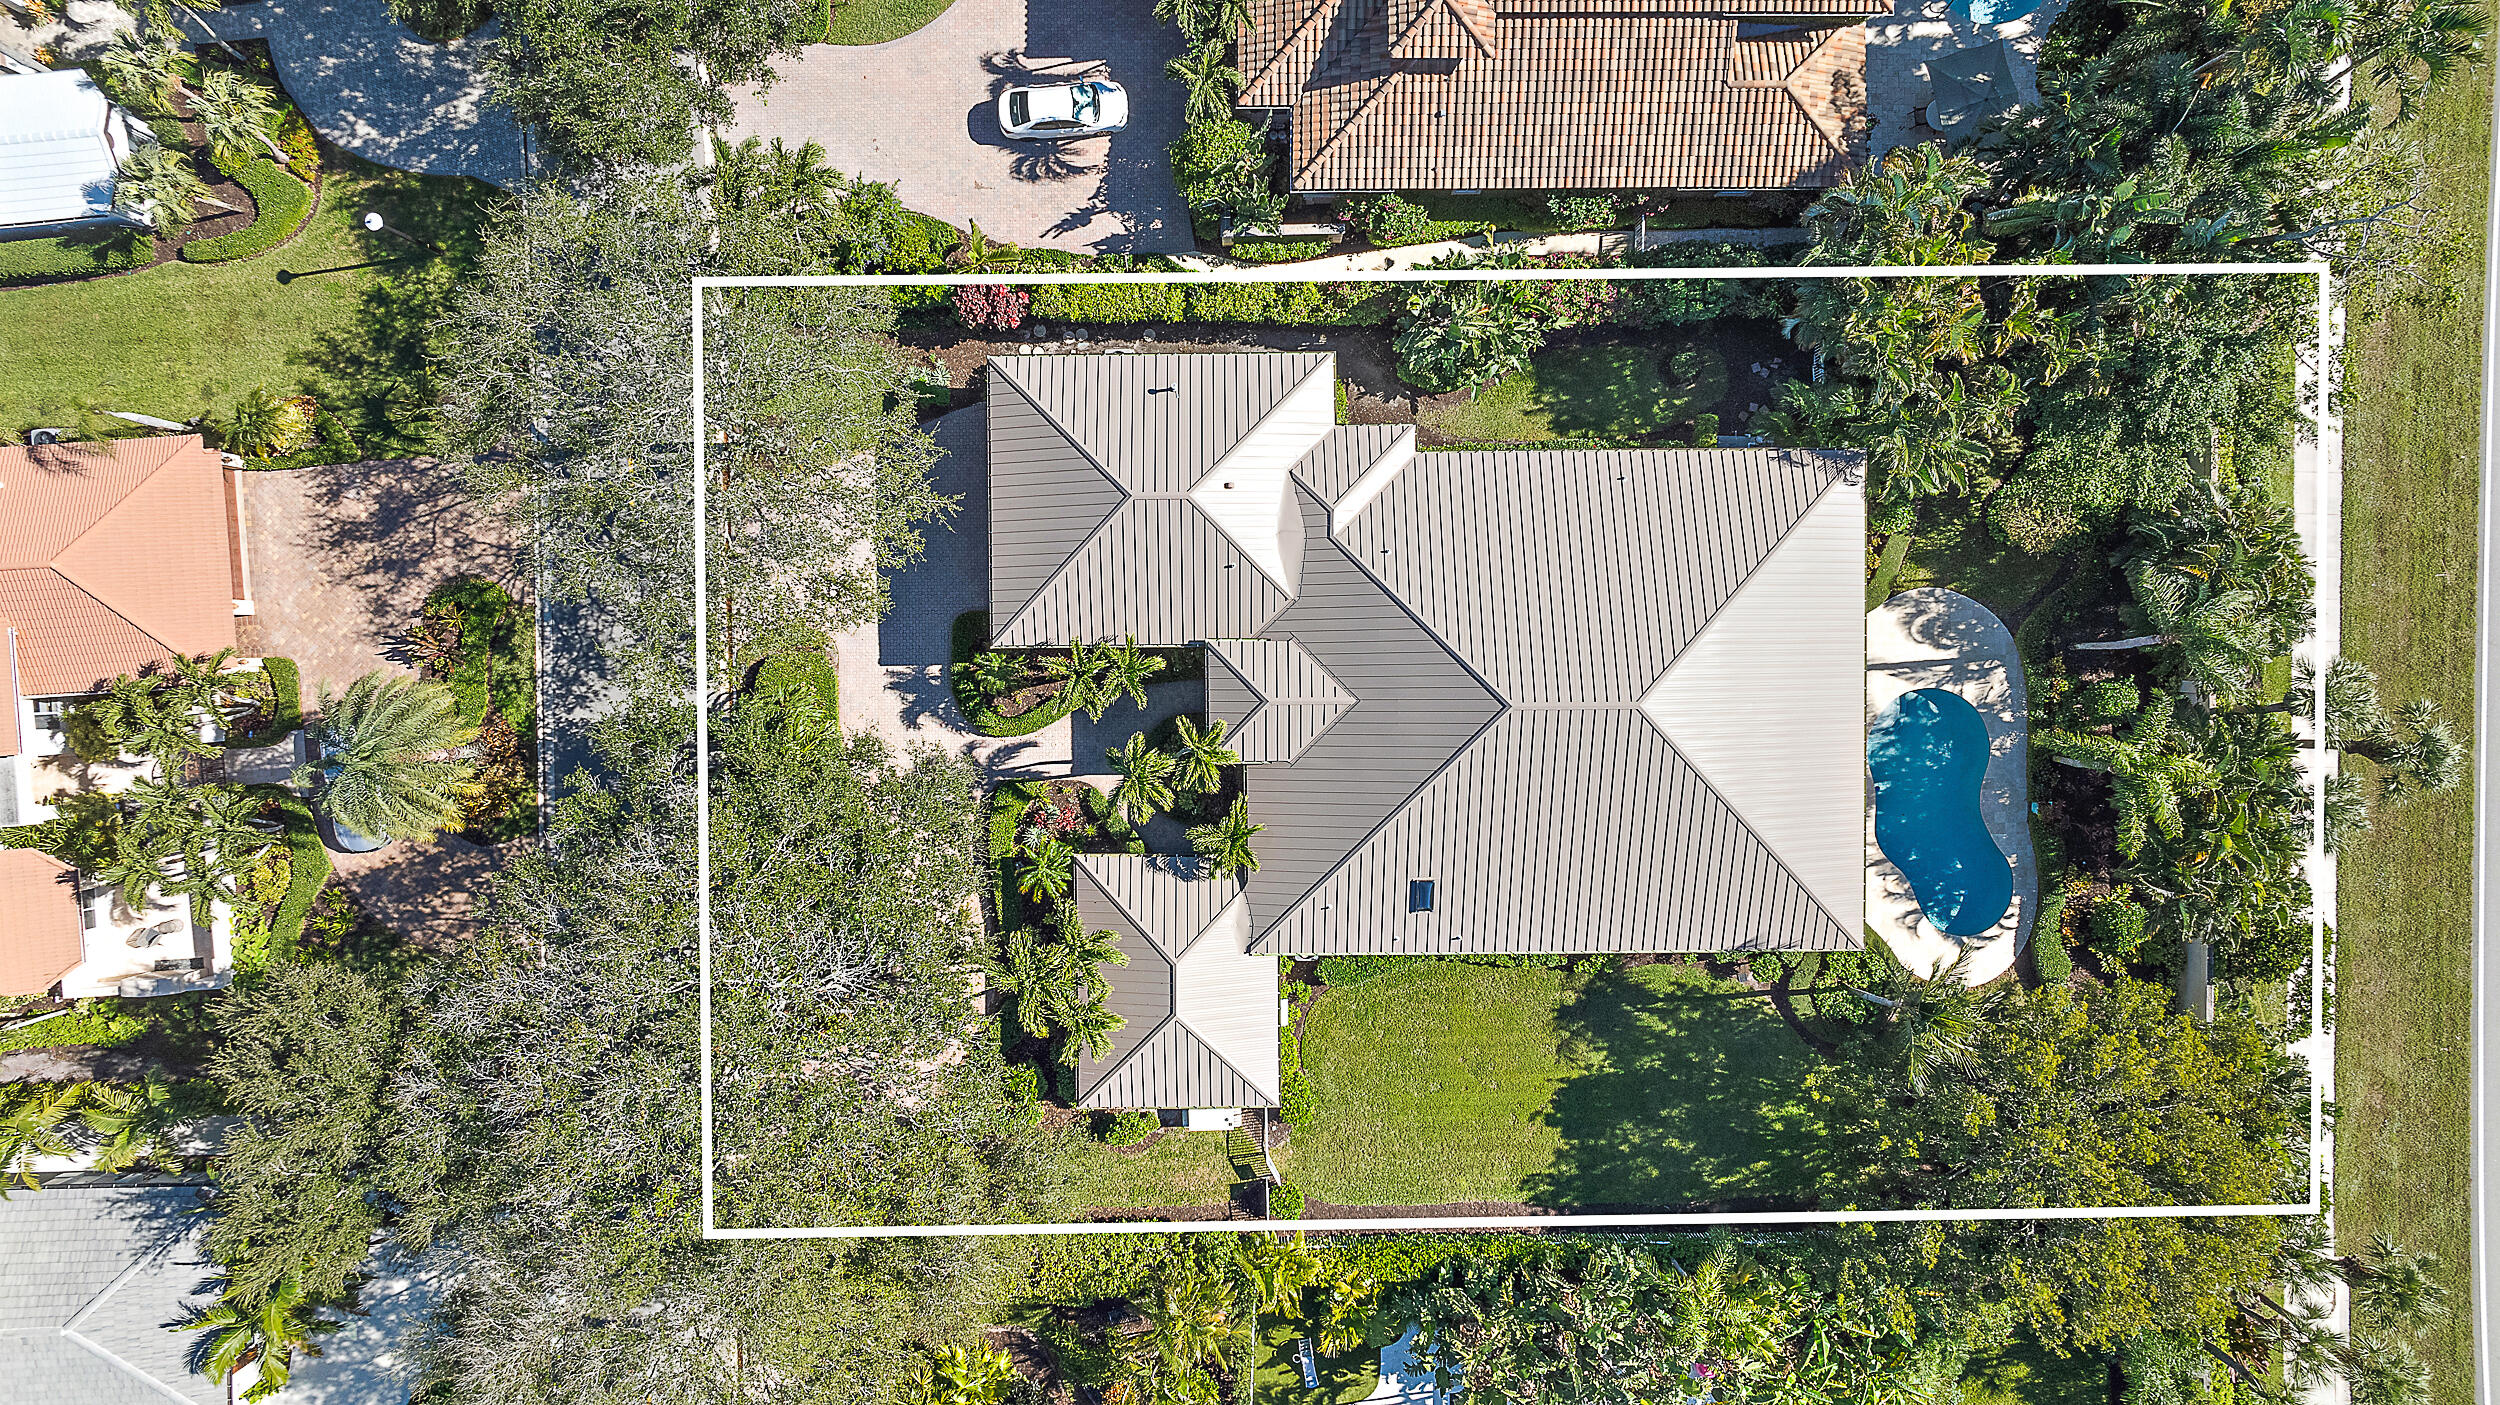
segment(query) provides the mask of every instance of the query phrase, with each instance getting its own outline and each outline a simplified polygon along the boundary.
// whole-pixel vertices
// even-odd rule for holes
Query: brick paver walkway
[[[1093,0],[1077,5],[1037,0],[957,0],[941,17],[902,39],[866,46],[818,45],[774,62],[781,79],[764,93],[741,90],[728,136],[818,142],[837,171],[895,184],[903,204],[962,227],[975,218],[988,236],[1027,246],[1097,251],[1168,252],[1192,247],[1188,218],[1171,180],[1166,148],[1182,131],[1183,92],[1162,73],[1181,48],[1177,29],[1154,18],[1151,0]],[[1124,132],[1067,144],[1010,142],[999,131],[993,100],[1007,86],[1096,75],[1106,75],[1129,91],[1133,112]]]

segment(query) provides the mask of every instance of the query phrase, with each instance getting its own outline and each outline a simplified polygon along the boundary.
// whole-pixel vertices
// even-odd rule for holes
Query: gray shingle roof
[[[48,1405],[164,1405],[167,1401],[218,1402],[226,1390],[188,1367],[196,1335],[168,1330],[214,1299],[204,1288],[217,1271],[204,1252],[205,1218],[191,1213],[200,1204],[195,1187],[57,1187],[35,1192],[17,1191],[0,1204],[0,1396]]]
[[[1162,567],[1071,558],[1052,585],[1085,595],[1091,624],[1157,644],[1209,641],[1209,711],[1236,725],[1262,867],[1249,883],[1251,949],[1294,954],[1454,951],[1674,951],[1858,946],[1863,856],[1863,509],[1856,454],[1795,450],[1413,453],[1411,435],[1341,426],[1299,454],[1284,540],[1301,544],[1290,600],[1256,631],[1183,631],[1208,613],[1161,598]],[[1409,916],[1408,884],[1433,879],[1434,910]],[[1025,385],[1081,358],[1034,358]],[[1050,512],[1046,489],[1023,496],[1016,511]]]
[[[1276,1017],[1279,975],[1273,957],[1249,954],[1248,908],[1239,879],[1213,879],[1202,861],[1187,858],[1087,854],[1077,858],[1071,897],[1088,929],[1112,931],[1130,964],[1103,968],[1106,1007],[1126,1019],[1103,1058],[1081,1057],[1078,1067],[1079,1107],[1244,1107],[1275,1105],[1280,1083]]]

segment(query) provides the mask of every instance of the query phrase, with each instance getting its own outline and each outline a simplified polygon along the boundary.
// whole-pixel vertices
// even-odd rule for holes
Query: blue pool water
[[[1987,931],[2003,917],[2013,897],[2011,866],[1985,828],[1979,807],[1981,784],[1990,753],[1986,722],[1966,699],[1943,689],[1921,689],[1901,696],[1869,733],[1868,756],[1874,787],[1875,831],[1879,848],[1908,879],[1928,919],[1949,936],[1973,936]]]

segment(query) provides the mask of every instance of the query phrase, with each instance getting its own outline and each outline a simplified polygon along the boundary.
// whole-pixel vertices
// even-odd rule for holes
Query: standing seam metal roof
[[[1273,959],[1248,954],[1247,904],[1238,878],[1213,878],[1204,862],[1192,858],[1087,854],[1077,858],[1072,893],[1080,917],[1091,929],[1112,931],[1130,964],[1103,969],[1106,1007],[1126,1020],[1103,1057],[1079,1059],[1080,1107],[1239,1107],[1275,1105],[1280,1081],[1274,1017],[1279,979]]]

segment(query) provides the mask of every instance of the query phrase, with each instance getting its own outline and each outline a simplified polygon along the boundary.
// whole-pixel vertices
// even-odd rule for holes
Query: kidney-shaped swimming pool
[[[1988,832],[1980,812],[1981,785],[1991,752],[1986,722],[1969,701],[1947,690],[1930,688],[1905,693],[1889,707],[1868,734],[1868,761],[1873,780],[1876,840],[1881,850],[1909,881],[1928,920],[1949,936],[1973,936],[1989,931],[2004,915],[2013,900],[2011,863]]]

